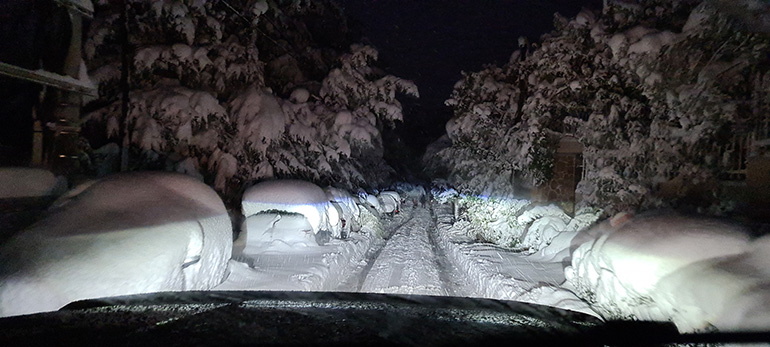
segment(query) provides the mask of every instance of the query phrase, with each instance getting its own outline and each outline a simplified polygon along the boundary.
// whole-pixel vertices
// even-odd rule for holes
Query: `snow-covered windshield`
[[[669,322],[681,333],[770,331],[770,150],[770,4],[762,0],[409,1],[297,0],[211,1],[15,1],[0,3],[0,92],[0,182],[0,317],[55,311],[78,300],[148,293],[203,291],[343,292],[496,299],[524,303],[535,312],[568,312],[592,324],[619,320]]]

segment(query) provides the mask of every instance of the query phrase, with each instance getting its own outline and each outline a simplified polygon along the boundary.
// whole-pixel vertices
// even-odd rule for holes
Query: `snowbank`
[[[743,254],[706,259],[684,267],[661,279],[651,297],[682,331],[702,330],[712,325],[720,331],[758,331],[765,332],[770,330],[770,237],[766,236],[751,243]]]
[[[301,214],[306,217],[312,228],[313,233],[316,234],[323,230],[328,231],[335,237],[340,237],[341,231],[340,217],[335,208],[332,207],[324,190],[312,183],[298,180],[274,180],[259,183],[247,189],[243,195],[242,210],[244,216],[248,217],[262,212],[275,210]]]
[[[65,191],[67,187],[66,180],[56,177],[49,171],[41,169],[22,167],[5,167],[0,169],[0,199],[13,198],[55,196],[60,194]]]
[[[476,243],[467,234],[466,230],[471,226],[469,222],[462,220],[454,223],[452,207],[447,204],[434,204],[438,230],[436,240],[439,248],[443,250],[451,264],[465,274],[469,287],[469,295],[502,300],[511,300],[541,304],[584,313],[599,317],[587,304],[571,291],[560,286],[564,281],[563,265],[560,259],[541,258],[536,255],[529,255],[482,243]]]
[[[607,220],[590,231],[596,238],[580,245],[572,255],[571,266],[564,270],[569,286],[593,301],[593,306],[607,317],[635,317],[640,319],[673,320],[682,332],[704,329],[711,325],[721,328],[743,328],[744,323],[755,327],[767,314],[752,310],[763,306],[769,296],[766,268],[770,258],[766,241],[751,242],[744,230],[734,225],[714,220],[689,218],[671,214],[641,216],[613,224]],[[764,328],[770,327],[770,320],[764,319]],[[749,303],[761,303],[758,307]]]
[[[196,290],[209,289],[224,280],[227,262],[231,256],[232,238],[231,223],[224,205],[219,197],[211,188],[192,178],[177,174],[147,172],[112,176],[89,185],[77,194],[70,194],[50,210],[46,218],[9,240],[0,252],[0,316],[5,316],[55,310],[72,301],[91,298],[165,291]]]

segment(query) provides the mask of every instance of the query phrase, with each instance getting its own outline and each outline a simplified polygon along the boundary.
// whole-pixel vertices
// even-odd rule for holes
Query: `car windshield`
[[[505,321],[545,329],[562,340],[611,323],[638,323],[629,331],[656,331],[667,338],[680,334],[749,334],[748,341],[770,330],[770,151],[770,4],[763,0],[587,0],[577,1],[245,0],[7,1],[0,2],[0,318],[0,327],[12,327],[18,316],[131,305],[162,301],[179,304],[237,302],[248,310],[228,312],[229,319],[256,314],[253,308],[274,305],[341,322],[366,310],[388,312],[383,328],[412,326],[426,316],[425,329],[443,324],[490,322],[508,311]],[[458,324],[444,339],[426,340],[430,345],[512,329],[462,330]],[[350,315],[302,311],[309,293],[316,293],[314,308],[336,307]],[[398,343],[420,344],[416,333]],[[98,304],[72,304],[77,301],[106,298]]]

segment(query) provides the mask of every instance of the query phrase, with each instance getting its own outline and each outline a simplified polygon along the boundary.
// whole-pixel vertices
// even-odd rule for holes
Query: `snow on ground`
[[[559,286],[564,282],[564,266],[561,258],[553,256],[560,251],[549,252],[547,257],[537,254],[516,252],[489,244],[476,243],[468,238],[464,223],[454,223],[452,206],[448,204],[434,204],[435,215],[431,209],[407,202],[398,215],[382,217],[382,225],[367,209],[360,209],[364,216],[362,233],[353,233],[348,240],[335,240],[324,246],[314,246],[311,238],[297,231],[306,227],[306,221],[298,216],[291,224],[284,215],[277,222],[272,215],[261,216],[264,230],[260,245],[251,244],[253,236],[246,236],[236,241],[236,255],[230,263],[231,274],[226,282],[214,289],[233,290],[290,290],[335,291],[466,296],[522,301],[543,304],[598,315],[573,293]],[[570,242],[553,242],[554,247],[569,248]],[[286,232],[295,233],[288,237],[279,236]],[[271,240],[273,236],[283,241]]]
[[[397,228],[391,236],[369,271],[361,289],[361,292],[407,294],[436,295],[446,295],[447,291],[441,279],[437,256],[433,248],[428,234],[431,227],[429,210],[417,208],[401,212],[411,214],[410,218]]]
[[[561,285],[564,281],[564,267],[561,260],[552,256],[544,257],[538,254],[531,255],[506,249],[489,243],[478,243],[469,237],[466,230],[470,225],[466,222],[454,222],[452,207],[448,204],[433,204],[434,212],[436,216],[438,233],[437,242],[449,259],[466,277],[468,283],[471,287],[470,296],[537,303],[590,314],[599,317],[586,303],[569,290],[562,288]]]
[[[57,178],[54,174],[49,171],[41,169],[22,167],[2,167],[0,171],[0,199],[51,196],[55,196],[64,192],[67,187],[66,180],[62,178]]]
[[[229,264],[230,274],[226,281],[214,290],[291,290],[314,291],[334,291],[345,280],[348,274],[354,272],[369,250],[375,244],[382,240],[382,228],[379,221],[364,208],[360,213],[362,228],[360,232],[353,233],[345,240],[333,239],[324,246],[318,246],[313,236],[302,231],[307,225],[307,221],[299,216],[284,215],[269,230],[263,231],[272,235],[276,239],[259,244],[257,243],[246,246],[243,237],[236,240],[233,260]]]
[[[61,198],[42,220],[14,236],[1,246],[0,255],[0,316],[14,315],[55,310],[74,300],[154,292],[209,289],[224,280],[227,261],[231,256],[232,238],[231,223],[223,202],[211,188],[192,178],[178,174],[158,173],[119,174],[96,182]]]

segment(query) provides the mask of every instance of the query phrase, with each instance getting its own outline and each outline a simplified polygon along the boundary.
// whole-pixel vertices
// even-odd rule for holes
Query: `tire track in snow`
[[[440,277],[447,291],[447,295],[464,297],[471,296],[472,292],[466,278],[452,262],[447,255],[446,251],[440,244],[437,239],[437,217],[433,209],[431,203],[430,208],[430,219],[431,225],[428,234],[432,248],[436,256],[437,267],[439,270]]]
[[[360,267],[344,281],[340,285],[337,289],[338,291],[351,292],[361,292],[365,280],[368,276],[375,262],[379,257],[386,245],[388,241],[398,229],[411,221],[414,217],[413,210],[412,210],[405,221],[401,222],[394,227],[391,223],[395,222],[390,221],[383,226],[386,227],[386,234],[383,241],[373,246],[367,253]]]
[[[448,295],[447,286],[450,282],[442,278],[439,261],[435,245],[431,241],[430,230],[433,224],[429,211],[423,208],[413,208],[411,218],[396,229],[389,241],[380,251],[380,255],[374,259],[368,274],[363,280],[362,292],[439,295]]]

